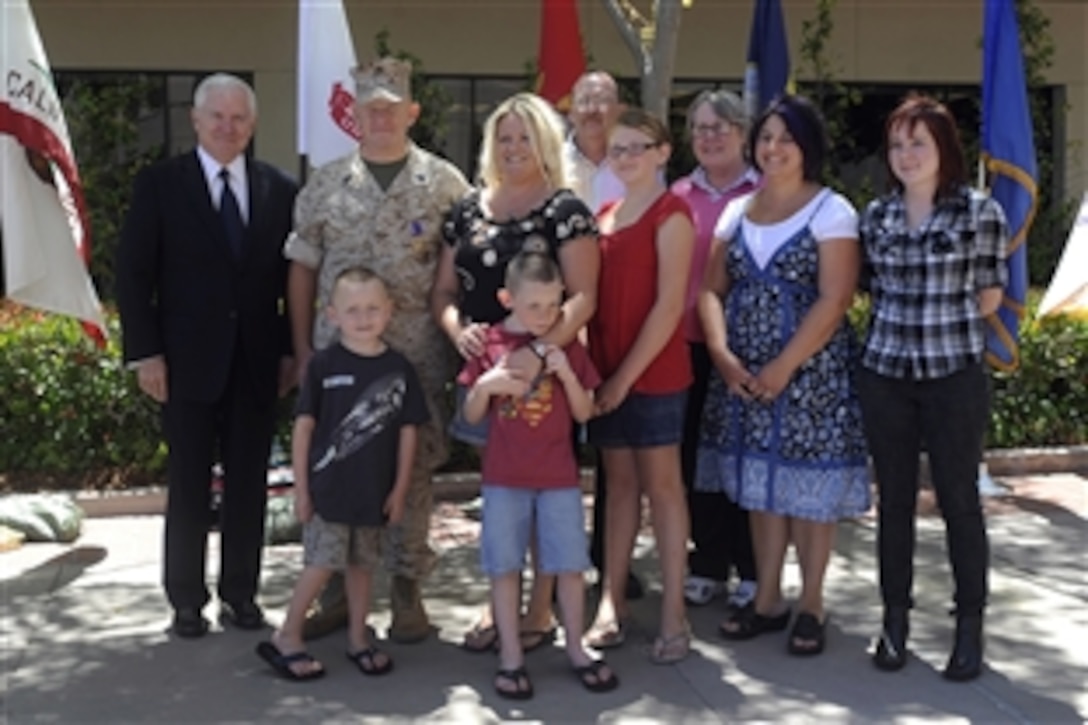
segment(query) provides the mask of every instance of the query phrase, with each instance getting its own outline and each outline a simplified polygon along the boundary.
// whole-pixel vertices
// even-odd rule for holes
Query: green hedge
[[[161,441],[157,406],[139,391],[132,374],[124,369],[120,359],[118,324],[115,315],[109,318],[110,339],[106,349],[96,349],[79,325],[70,320],[6,307],[0,314],[0,415],[0,471],[13,478],[55,476],[63,481],[75,477],[99,484],[103,477],[133,474],[138,478],[160,473],[164,468],[166,451]]]
[[[1034,295],[1030,301],[1028,321],[1021,328],[1021,364],[1019,370],[1011,373],[994,373],[993,378],[993,413],[988,438],[988,447],[1001,448],[1081,444],[1088,442],[1088,319],[1075,319],[1068,317],[1047,317],[1039,320],[1032,318],[1039,299]]]
[[[0,309],[0,478],[8,488],[30,488],[44,484],[88,486],[131,485],[162,478],[166,452],[161,437],[157,407],[137,389],[133,375],[121,365],[116,315],[109,315],[110,343],[102,351],[94,347],[74,321],[8,308]],[[1022,332],[1022,367],[1017,373],[994,373],[994,408],[989,440],[990,447],[1044,446],[1088,443],[1088,321],[1063,318],[1028,321]],[[281,407],[280,443],[285,449],[289,403]],[[860,307],[852,312],[854,319],[864,314]],[[471,457],[456,456],[461,464]]]

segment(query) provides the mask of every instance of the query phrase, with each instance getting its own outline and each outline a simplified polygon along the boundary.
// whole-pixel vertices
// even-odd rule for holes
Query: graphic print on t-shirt
[[[360,449],[370,440],[381,432],[397,417],[402,409],[407,388],[407,382],[403,374],[398,372],[385,375],[369,385],[358,398],[348,414],[333,431],[329,447],[313,467],[314,473],[322,471],[334,461],[343,460]]]
[[[499,411],[501,416],[508,419],[515,419],[520,418],[533,428],[537,427],[553,408],[554,380],[551,376],[545,376],[533,385],[527,395],[514,398],[507,398],[502,404]]]

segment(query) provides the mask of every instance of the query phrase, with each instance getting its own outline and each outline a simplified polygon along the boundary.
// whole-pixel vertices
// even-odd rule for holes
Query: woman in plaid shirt
[[[966,186],[967,168],[954,119],[944,106],[930,97],[911,95],[889,116],[885,134],[892,192],[868,205],[859,228],[864,256],[862,286],[871,292],[871,317],[858,378],[866,435],[878,479],[880,587],[884,606],[884,628],[872,659],[879,669],[897,670],[905,665],[913,568],[914,528],[920,449],[925,441],[934,488],[946,527],[947,546],[955,584],[956,633],[953,650],[943,675],[962,682],[979,676],[982,660],[982,617],[987,595],[988,542],[976,484],[977,471],[989,412],[988,380],[982,366],[986,316],[998,309],[1006,279],[1004,256],[1008,235],[1004,215],[998,203]]]

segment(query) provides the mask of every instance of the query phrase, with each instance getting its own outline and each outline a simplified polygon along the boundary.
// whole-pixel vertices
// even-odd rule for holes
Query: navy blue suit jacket
[[[123,226],[115,271],[125,361],[134,361],[162,354],[167,364],[169,397],[211,403],[222,397],[236,356],[240,356],[259,400],[275,399],[280,357],[290,354],[290,339],[285,298],[288,265],[282,250],[291,227],[297,185],[275,167],[250,159],[246,162],[249,199],[249,218],[241,258],[232,256],[222,222],[213,202],[195,150],[145,168],[135,179],[131,204]]]

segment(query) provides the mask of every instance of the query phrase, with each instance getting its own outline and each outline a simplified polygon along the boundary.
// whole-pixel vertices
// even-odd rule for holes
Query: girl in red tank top
[[[685,657],[691,644],[682,592],[685,566],[688,518],[679,454],[687,389],[691,381],[690,362],[681,324],[694,241],[694,229],[688,205],[665,188],[662,170],[671,152],[667,130],[658,119],[636,108],[623,113],[610,135],[608,154],[612,169],[625,185],[625,198],[603,208],[599,214],[601,259],[597,312],[589,325],[590,353],[604,380],[596,395],[596,417],[589,424],[590,441],[600,448],[607,478],[604,584],[597,614],[587,638],[592,647],[616,646],[622,642],[628,613],[624,594],[643,493],[649,498],[664,590],[659,633],[650,656],[656,663],[673,663]]]

